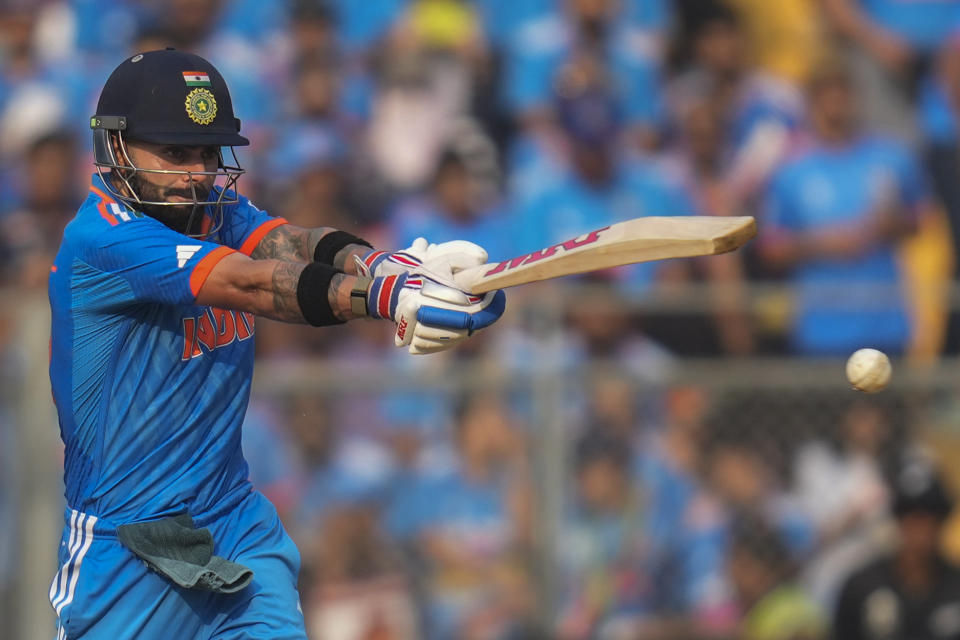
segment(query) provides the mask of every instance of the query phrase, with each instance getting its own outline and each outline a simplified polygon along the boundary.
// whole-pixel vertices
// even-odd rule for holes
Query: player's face
[[[132,164],[140,169],[176,172],[164,173],[138,172],[131,177],[130,181],[141,201],[183,203],[183,206],[160,206],[142,205],[143,211],[178,230],[187,223],[193,213],[195,201],[207,200],[217,176],[187,172],[216,172],[219,166],[219,149],[215,146],[164,145],[130,140],[127,144],[127,153]]]
[[[218,169],[219,159],[218,147],[212,146],[164,145],[142,142],[130,141],[126,147],[133,165],[141,169],[181,172],[168,174],[154,173],[145,173],[141,174],[148,189],[152,191],[151,198],[140,193],[141,199],[168,202],[194,202],[194,189],[200,200],[205,199],[213,185],[215,175],[190,175],[184,172],[214,172]]]

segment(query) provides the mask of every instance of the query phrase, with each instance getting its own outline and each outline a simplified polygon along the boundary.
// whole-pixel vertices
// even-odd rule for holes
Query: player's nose
[[[201,160],[194,162],[192,161],[186,164],[182,168],[183,172],[182,179],[184,183],[197,182],[202,182],[208,179],[209,175],[206,175],[210,170],[206,163]]]
[[[203,147],[188,148],[188,154],[182,166],[182,170],[190,173],[185,173],[183,178],[186,183],[192,181],[199,182],[204,180],[208,177],[202,174],[205,172],[216,171],[216,162],[207,157]]]

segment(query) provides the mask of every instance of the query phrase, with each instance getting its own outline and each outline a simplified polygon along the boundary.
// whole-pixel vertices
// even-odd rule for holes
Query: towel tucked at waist
[[[118,525],[117,536],[123,545],[139,557],[152,569],[184,588],[226,593],[233,593],[246,587],[253,579],[253,572],[249,568],[213,554],[214,542],[209,529],[196,529],[189,514],[184,513],[170,517],[146,522]]]

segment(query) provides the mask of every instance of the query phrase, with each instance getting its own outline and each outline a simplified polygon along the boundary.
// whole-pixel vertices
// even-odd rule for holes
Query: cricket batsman
[[[209,62],[195,55],[169,49],[138,54],[122,62],[108,78],[91,121],[96,169],[87,198],[66,229],[49,278],[52,325],[50,376],[65,450],[65,524],[59,549],[59,568],[48,593],[58,619],[58,638],[217,638],[306,638],[296,585],[300,559],[273,506],[251,487],[241,448],[241,427],[248,402],[254,357],[255,315],[324,327],[367,315],[396,323],[395,343],[419,354],[444,350],[497,320],[505,309],[502,291],[475,297],[455,288],[453,273],[486,262],[485,250],[463,240],[434,246],[421,239],[402,252],[375,251],[363,239],[331,228],[298,228],[257,208],[234,189],[241,170],[232,147],[246,145],[224,79]]]

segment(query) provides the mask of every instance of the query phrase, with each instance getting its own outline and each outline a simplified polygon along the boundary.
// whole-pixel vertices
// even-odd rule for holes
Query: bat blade
[[[459,272],[454,279],[463,290],[476,294],[562,276],[577,274],[624,265],[663,259],[712,255],[729,252],[741,247],[757,234],[755,219],[749,216],[735,217],[679,216],[675,217],[646,217],[629,220],[596,230],[567,241],[497,263],[490,263]]]

